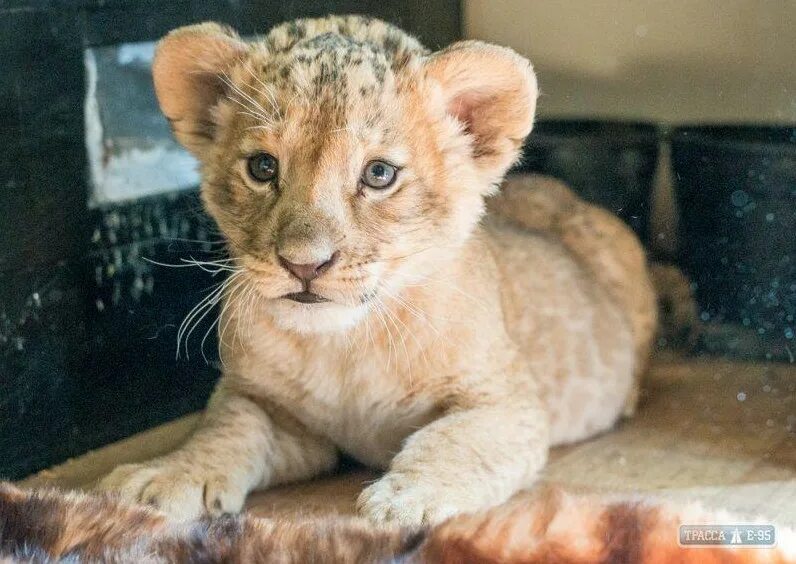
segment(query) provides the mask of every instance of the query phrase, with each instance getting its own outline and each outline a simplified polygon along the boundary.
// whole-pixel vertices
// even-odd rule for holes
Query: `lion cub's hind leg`
[[[588,270],[594,278],[620,307],[630,326],[633,335],[635,352],[634,384],[625,400],[624,416],[634,415],[640,392],[640,381],[647,366],[657,323],[657,302],[648,267],[645,250],[631,229],[616,216],[597,206],[589,204],[580,199],[562,182],[552,178],[538,175],[516,175],[508,178],[502,188],[501,193],[488,201],[489,211],[526,229],[550,233],[557,237],[582,266]]]

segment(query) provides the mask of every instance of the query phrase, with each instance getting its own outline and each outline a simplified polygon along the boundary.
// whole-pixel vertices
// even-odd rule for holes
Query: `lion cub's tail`
[[[690,350],[696,347],[703,333],[703,323],[699,317],[697,302],[694,297],[691,281],[676,265],[657,262],[652,262],[649,266],[651,277],[657,293],[659,309],[659,321],[658,336],[666,345],[685,350]]]

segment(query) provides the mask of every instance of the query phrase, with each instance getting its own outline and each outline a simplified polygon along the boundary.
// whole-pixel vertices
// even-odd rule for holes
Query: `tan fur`
[[[168,523],[164,515],[148,508],[127,506],[112,498],[60,493],[54,490],[26,492],[0,482],[0,562],[36,562],[72,557],[75,561],[130,562],[192,562],[223,563],[274,562],[283,564],[313,562],[349,563],[402,562],[408,564],[501,563],[640,563],[787,563],[796,560],[796,532],[783,526],[777,527],[777,548],[741,549],[726,547],[694,548],[678,546],[679,524],[730,524],[751,521],[726,514],[706,511],[695,505],[682,508],[650,502],[611,501],[594,497],[578,497],[551,490],[531,500],[523,497],[490,511],[455,517],[432,529],[408,530],[395,527],[374,527],[363,520],[343,517],[290,520],[258,518],[244,515],[182,524]]]
[[[103,481],[103,487],[120,491],[125,499],[148,502],[179,518],[239,511],[249,490],[311,477],[334,468],[339,449],[388,472],[360,495],[358,507],[370,519],[412,525],[438,522],[454,514],[489,507],[532,485],[551,444],[580,440],[607,429],[634,407],[637,376],[646,364],[656,314],[641,247],[616,218],[578,201],[563,189],[529,192],[510,184],[504,197],[512,209],[507,219],[484,219],[484,197],[494,192],[532,126],[537,91],[530,63],[507,48],[464,41],[432,55],[406,34],[382,22],[351,16],[285,23],[256,44],[246,45],[227,29],[209,23],[176,31],[160,42],[154,66],[155,89],[177,135],[202,161],[202,199],[229,241],[231,274],[219,328],[224,374],[195,435],[177,452],[144,464],[121,466]],[[331,301],[308,305],[282,298],[305,287],[281,265],[278,256],[298,264],[326,261],[336,250],[340,259],[310,285],[313,292]],[[358,180],[366,162],[383,159],[400,167],[396,184],[386,192],[369,189]],[[246,174],[246,157],[262,150],[279,159],[279,181],[259,184]],[[527,214],[537,210],[556,219],[542,229]]]
[[[651,350],[657,324],[656,292],[648,269],[645,251],[632,230],[617,217],[601,208],[586,203],[576,197],[566,185],[556,179],[535,175],[519,175],[508,178],[503,187],[501,196],[490,200],[490,211],[525,228],[551,234],[567,248],[594,279],[618,303],[630,326],[636,352],[635,381],[626,401],[624,414],[630,417],[635,411],[641,381]],[[598,339],[602,336],[598,333],[594,336]]]

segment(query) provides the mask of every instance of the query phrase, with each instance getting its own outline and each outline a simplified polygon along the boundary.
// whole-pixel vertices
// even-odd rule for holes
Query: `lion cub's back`
[[[583,201],[564,183],[554,178],[533,174],[509,176],[499,194],[487,201],[491,214],[526,230],[545,233],[559,241],[621,307],[632,328],[639,372],[644,369],[650,353],[651,343],[657,323],[657,303],[644,247],[630,228],[615,215],[597,206]]]
[[[485,225],[500,271],[504,313],[508,331],[539,379],[550,411],[553,443],[573,442],[609,428],[621,414],[627,397],[633,387],[634,355],[633,337],[628,322],[617,304],[568,251],[561,242],[550,236],[521,229],[490,217]]]

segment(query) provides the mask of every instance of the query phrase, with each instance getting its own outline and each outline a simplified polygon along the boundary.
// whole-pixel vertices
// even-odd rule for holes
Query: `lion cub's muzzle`
[[[292,262],[287,258],[281,254],[278,255],[280,265],[301,282],[303,287],[301,292],[287,294],[283,297],[302,303],[317,303],[328,302],[329,300],[311,291],[311,282],[325,273],[336,263],[340,255],[340,251],[334,251],[328,259],[315,262],[300,264]]]

